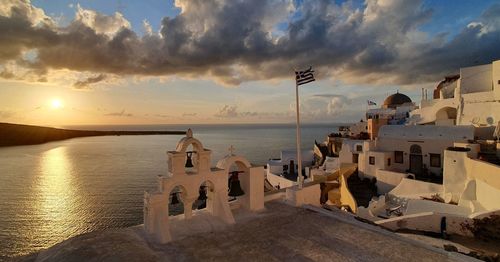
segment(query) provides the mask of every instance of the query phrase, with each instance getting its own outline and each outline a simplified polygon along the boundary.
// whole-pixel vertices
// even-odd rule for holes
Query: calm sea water
[[[175,149],[176,142],[183,136],[173,135],[163,136],[115,136],[80,138],[38,145],[0,148],[0,259],[28,253],[51,246],[70,237],[87,232],[109,228],[126,227],[142,223],[143,192],[155,188],[157,175],[166,174],[167,170],[166,151]],[[255,165],[264,165],[269,158],[278,158],[281,150],[295,148],[295,127],[291,125],[190,125],[196,138],[200,139],[204,146],[212,150],[212,165],[227,154],[230,144],[236,148],[236,153],[244,156]],[[312,149],[314,140],[323,141],[327,134],[338,130],[335,125],[303,125],[302,130],[302,149]],[[174,125],[170,126],[80,126],[71,128],[98,130],[186,130],[188,126]]]

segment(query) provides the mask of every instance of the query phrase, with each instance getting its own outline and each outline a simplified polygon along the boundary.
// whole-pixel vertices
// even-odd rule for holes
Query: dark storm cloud
[[[424,8],[421,1],[397,1],[387,2],[368,0],[362,10],[353,8],[349,4],[337,5],[332,0],[304,1],[298,6],[294,6],[292,0],[260,0],[250,1],[182,0],[176,2],[182,11],[175,18],[164,17],[160,33],[139,36],[129,28],[129,23],[119,14],[108,16],[89,10],[78,8],[76,19],[66,27],[58,27],[25,1],[6,1],[0,10],[11,10],[0,15],[0,63],[14,62],[17,66],[42,76],[55,69],[65,69],[100,74],[163,76],[177,74],[187,77],[209,76],[222,83],[233,85],[252,80],[293,77],[292,69],[314,65],[318,77],[334,76],[348,82],[407,84],[439,80],[444,74],[455,72],[461,67],[490,62],[500,58],[500,49],[496,47],[500,41],[499,5],[492,6],[460,32],[450,37],[444,32],[435,36],[429,36],[419,30],[420,26],[429,22],[432,16],[432,10]],[[23,57],[23,51],[36,50],[36,58],[29,60]],[[278,30],[278,24],[286,22],[285,30]],[[219,113],[231,115],[230,107],[228,112]]]
[[[92,77],[87,78],[83,80],[78,81],[73,84],[73,88],[78,89],[86,89],[90,88],[90,85],[93,84],[100,82],[106,79],[106,75],[102,74],[99,74],[99,75]]]

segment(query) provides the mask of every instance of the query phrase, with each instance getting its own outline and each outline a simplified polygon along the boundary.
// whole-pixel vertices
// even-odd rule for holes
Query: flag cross
[[[233,145],[230,145],[229,149],[228,147],[228,151],[229,151],[231,156],[234,156],[235,147]]]

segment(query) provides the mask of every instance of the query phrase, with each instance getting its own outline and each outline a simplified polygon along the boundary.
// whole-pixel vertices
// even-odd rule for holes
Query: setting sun
[[[58,109],[63,107],[63,105],[61,101],[62,100],[57,99],[53,99],[51,102],[51,107],[54,109]]]

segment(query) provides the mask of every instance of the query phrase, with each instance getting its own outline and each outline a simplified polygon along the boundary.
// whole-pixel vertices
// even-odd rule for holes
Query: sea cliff
[[[181,135],[185,134],[185,131],[101,131],[79,130],[62,129],[56,128],[17,124],[5,123],[0,123],[0,147],[11,146],[40,144],[48,142],[80,137],[101,136],[132,135]]]

